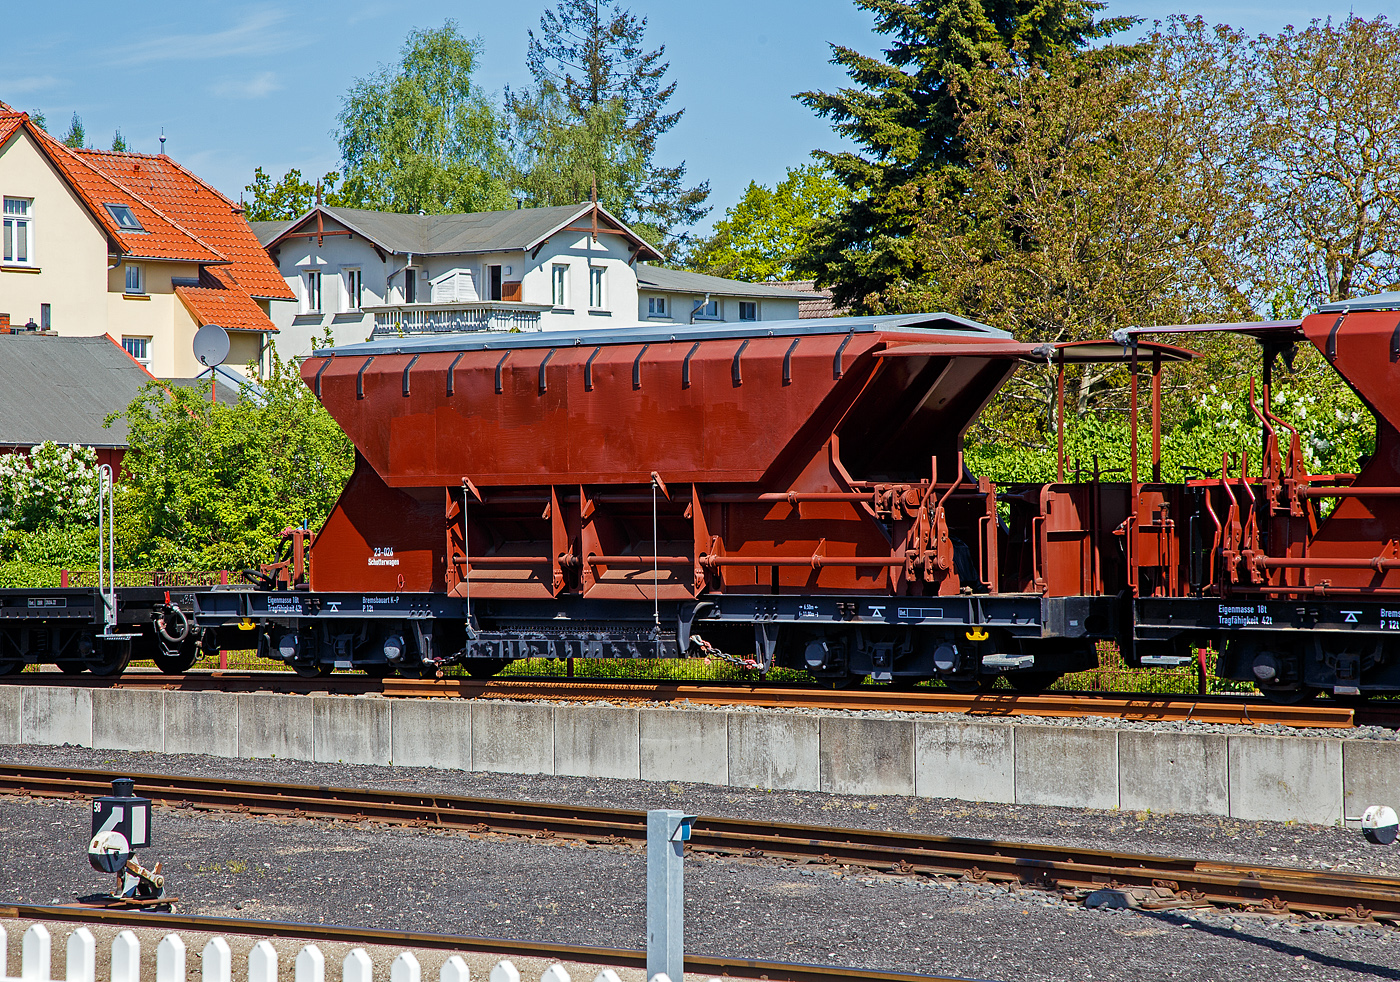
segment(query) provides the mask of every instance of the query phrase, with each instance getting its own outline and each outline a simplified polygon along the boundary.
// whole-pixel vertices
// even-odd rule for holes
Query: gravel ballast
[[[757,859],[711,859],[696,855],[687,860],[687,949],[712,954],[1011,980],[1156,979],[1400,978],[1400,931],[1210,911],[1178,913],[1091,910],[1034,892]],[[154,819],[155,845],[143,859],[164,861],[184,913],[366,925],[371,927],[628,947],[645,943],[645,861],[633,846],[583,847],[565,842],[227,814],[201,815],[161,808]],[[2,747],[0,760],[140,772],[263,779],[272,782],[404,789],[628,808],[675,807],[702,814],[1067,844],[1096,848],[1398,875],[1397,847],[1368,846],[1355,831],[1327,827],[938,800],[754,791],[710,786],[133,753],[69,748]],[[0,820],[10,851],[0,901],[47,903],[106,888],[106,879],[85,864],[88,812],[80,803],[0,798]]]

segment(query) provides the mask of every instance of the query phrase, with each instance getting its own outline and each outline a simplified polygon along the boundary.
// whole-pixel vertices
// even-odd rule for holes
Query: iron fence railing
[[[231,574],[227,571],[138,571],[116,570],[115,575],[115,585],[119,587],[177,587],[212,586],[234,582],[241,582],[237,574]],[[76,588],[94,588],[98,586],[99,574],[98,570],[65,570],[60,572],[60,586]]]

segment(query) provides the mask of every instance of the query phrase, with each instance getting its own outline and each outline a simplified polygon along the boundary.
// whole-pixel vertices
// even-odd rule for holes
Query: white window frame
[[[27,266],[38,265],[35,258],[34,213],[34,198],[5,196],[0,204],[0,213],[3,217],[3,232],[0,236],[0,261],[6,265]],[[18,251],[15,247],[22,229],[26,254],[18,259]],[[11,211],[12,202],[18,207]]]
[[[553,264],[551,271],[551,294],[553,306],[557,308],[568,308],[568,278],[569,264]]]
[[[606,267],[600,266],[589,266],[589,308],[595,310],[606,308]]]
[[[323,289],[322,274],[319,269],[311,269],[305,271],[303,278],[303,313],[322,313]]]
[[[143,296],[147,293],[145,276],[143,267],[137,263],[125,262],[124,267],[124,294],[131,296]]]
[[[122,346],[133,359],[143,366],[149,367],[151,363],[151,356],[152,338],[148,336],[132,336],[122,335]]]
[[[648,298],[648,317],[664,318],[668,317],[666,306],[666,296],[653,296]]]
[[[343,267],[343,275],[346,307],[347,311],[357,311],[361,309],[363,298],[363,272],[361,267]]]
[[[716,320],[723,320],[723,308],[720,300],[713,298],[707,303],[703,303],[698,311],[694,314],[695,319]]]
[[[757,300],[752,301],[740,300],[738,303],[738,320],[741,322],[756,322],[759,318],[759,305]],[[752,316],[745,317],[746,307],[752,311]]]

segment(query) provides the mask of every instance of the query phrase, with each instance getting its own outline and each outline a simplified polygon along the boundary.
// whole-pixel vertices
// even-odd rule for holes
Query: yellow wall
[[[230,331],[230,353],[225,363],[225,367],[232,371],[246,375],[248,363],[259,364],[263,335],[254,332],[240,331]]]
[[[193,333],[197,328],[187,309],[174,293],[172,277],[192,279],[198,268],[190,264],[140,261],[143,270],[145,294],[132,296],[125,294],[125,265],[119,265],[108,272],[108,334],[120,343],[124,336],[151,337],[149,370],[158,377],[171,378],[190,377],[202,369],[192,356]]]
[[[20,130],[0,148],[0,196],[32,198],[34,270],[0,264],[0,313],[9,313],[12,325],[24,325],[31,318],[41,324],[40,304],[51,304],[51,327],[62,335],[92,336],[108,333],[107,262],[106,234],[25,132]]]

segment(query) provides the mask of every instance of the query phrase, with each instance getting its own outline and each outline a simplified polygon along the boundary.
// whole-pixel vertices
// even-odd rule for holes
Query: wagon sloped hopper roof
[[[676,325],[522,333],[462,333],[387,338],[318,350],[300,365],[301,374],[386,488],[457,487],[468,467],[472,483],[481,488],[634,483],[653,472],[679,482],[749,483],[783,468],[846,467],[850,473],[925,473],[935,456],[951,469],[962,433],[1030,349],[1007,333],[954,315],[935,313],[684,326]],[[820,448],[839,431],[847,439],[838,465]],[[934,351],[910,358],[879,358],[880,352],[903,347]],[[877,464],[872,458],[891,443],[895,448]]]
[[[1181,362],[1193,360],[1199,353],[1178,346],[1157,342],[1138,341],[1134,339],[1125,345],[1115,340],[1091,340],[1062,343],[1054,346],[1053,362],[1071,364],[1108,363],[1126,363],[1132,360],[1134,348],[1139,362],[1150,361],[1155,358],[1163,362]]]
[[[660,327],[645,325],[633,328],[587,329],[519,334],[483,332],[379,338],[371,341],[315,350],[313,356],[342,356],[534,348],[558,348],[580,345],[648,344],[669,341],[692,341],[764,337],[785,337],[911,331],[911,341],[928,341],[929,332],[943,333],[949,341],[965,343],[998,342],[1017,344],[1009,333],[949,313],[933,313],[757,322],[744,325]]]
[[[1400,291],[1393,290],[1373,295],[1325,304],[1318,307],[1317,313],[1339,313],[1394,310],[1400,309]]]
[[[1113,332],[1113,340],[1121,345],[1131,345],[1137,337],[1158,334],[1208,334],[1233,333],[1251,337],[1262,343],[1266,341],[1302,340],[1301,319],[1286,320],[1140,326],[1120,329]],[[1146,342],[1135,342],[1140,345]]]

